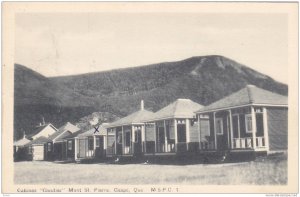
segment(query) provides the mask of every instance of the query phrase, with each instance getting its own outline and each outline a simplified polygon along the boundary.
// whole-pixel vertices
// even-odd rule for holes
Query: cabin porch
[[[105,136],[100,136],[92,135],[94,136],[90,136],[81,138],[77,138],[75,139],[76,147],[76,154],[77,158],[75,159],[99,159],[104,157],[105,155],[105,151],[106,147],[105,142],[106,144]]]
[[[195,152],[199,150],[198,124],[195,120],[191,119],[183,118],[170,119],[162,120],[150,123],[146,123],[145,128],[145,154],[166,155],[171,155],[179,153],[190,152]]]
[[[265,107],[255,106],[245,106],[247,107],[233,108],[229,109],[210,112],[206,113],[202,113],[197,116],[199,120],[205,119],[209,120],[210,125],[209,130],[200,130],[200,150],[203,151],[243,151],[247,150],[260,151],[268,151],[268,139],[267,116]]]
[[[144,125],[142,124],[134,124],[130,125],[120,126],[113,129],[115,133],[115,143],[114,151],[112,147],[110,151],[110,152],[114,152],[116,156],[117,155],[128,156],[138,155],[142,155],[144,152],[143,141],[144,143]]]

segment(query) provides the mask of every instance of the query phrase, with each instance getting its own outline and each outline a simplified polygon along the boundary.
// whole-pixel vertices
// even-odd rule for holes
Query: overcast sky
[[[288,74],[287,70],[288,58],[287,16],[283,14],[222,14],[182,13],[51,13],[27,14],[16,14],[15,47],[15,62],[22,64],[46,76],[68,75],[151,64],[167,61],[175,61],[185,59],[193,56],[216,55],[222,55],[241,63],[284,83],[288,83]]]

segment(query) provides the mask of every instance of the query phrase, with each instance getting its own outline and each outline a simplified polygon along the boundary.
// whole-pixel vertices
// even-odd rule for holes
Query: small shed
[[[197,115],[198,119],[207,118],[209,119],[210,129],[206,130],[200,129],[201,143],[201,151],[224,151],[239,152],[244,151],[266,152],[286,150],[288,143],[287,139],[288,133],[288,100],[287,96],[282,95],[259,88],[253,85],[247,85],[246,87],[197,111]]]
[[[45,145],[46,151],[46,160],[63,160],[65,159],[66,151],[66,142],[62,139],[64,138],[79,130],[79,128],[71,123],[69,121],[62,126],[53,134],[50,137],[49,135],[48,141]]]
[[[25,133],[23,137],[23,138],[18,140],[14,142],[14,161],[17,161],[26,160],[26,156],[27,154],[25,146],[27,144],[31,141],[27,139],[25,135]]]
[[[48,138],[44,137],[45,136],[41,136],[31,141],[24,146],[27,148],[27,155],[29,160],[38,161],[45,160],[46,152],[45,147],[44,145],[48,142]]]

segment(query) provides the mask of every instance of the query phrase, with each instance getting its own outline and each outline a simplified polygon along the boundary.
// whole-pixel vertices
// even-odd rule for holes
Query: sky
[[[15,23],[15,62],[26,66],[46,76],[55,76],[70,75],[151,64],[161,62],[182,60],[193,56],[222,55],[270,76],[274,79],[287,84],[288,80],[288,48],[287,15],[278,13],[194,13],[164,13],[159,12],[145,13],[119,13],[115,12],[79,13],[72,13],[22,13],[16,14]]]

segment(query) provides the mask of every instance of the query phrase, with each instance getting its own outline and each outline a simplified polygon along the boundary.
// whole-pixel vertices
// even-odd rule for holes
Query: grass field
[[[254,161],[238,163],[212,164],[180,165],[130,164],[123,165],[113,164],[76,164],[74,163],[60,164],[52,162],[33,162],[29,161],[23,162],[18,162],[14,163],[15,169],[14,179],[16,184],[215,184],[233,184],[231,185],[239,184],[266,185],[287,184],[287,160],[285,155],[279,155],[266,158],[261,158]]]

